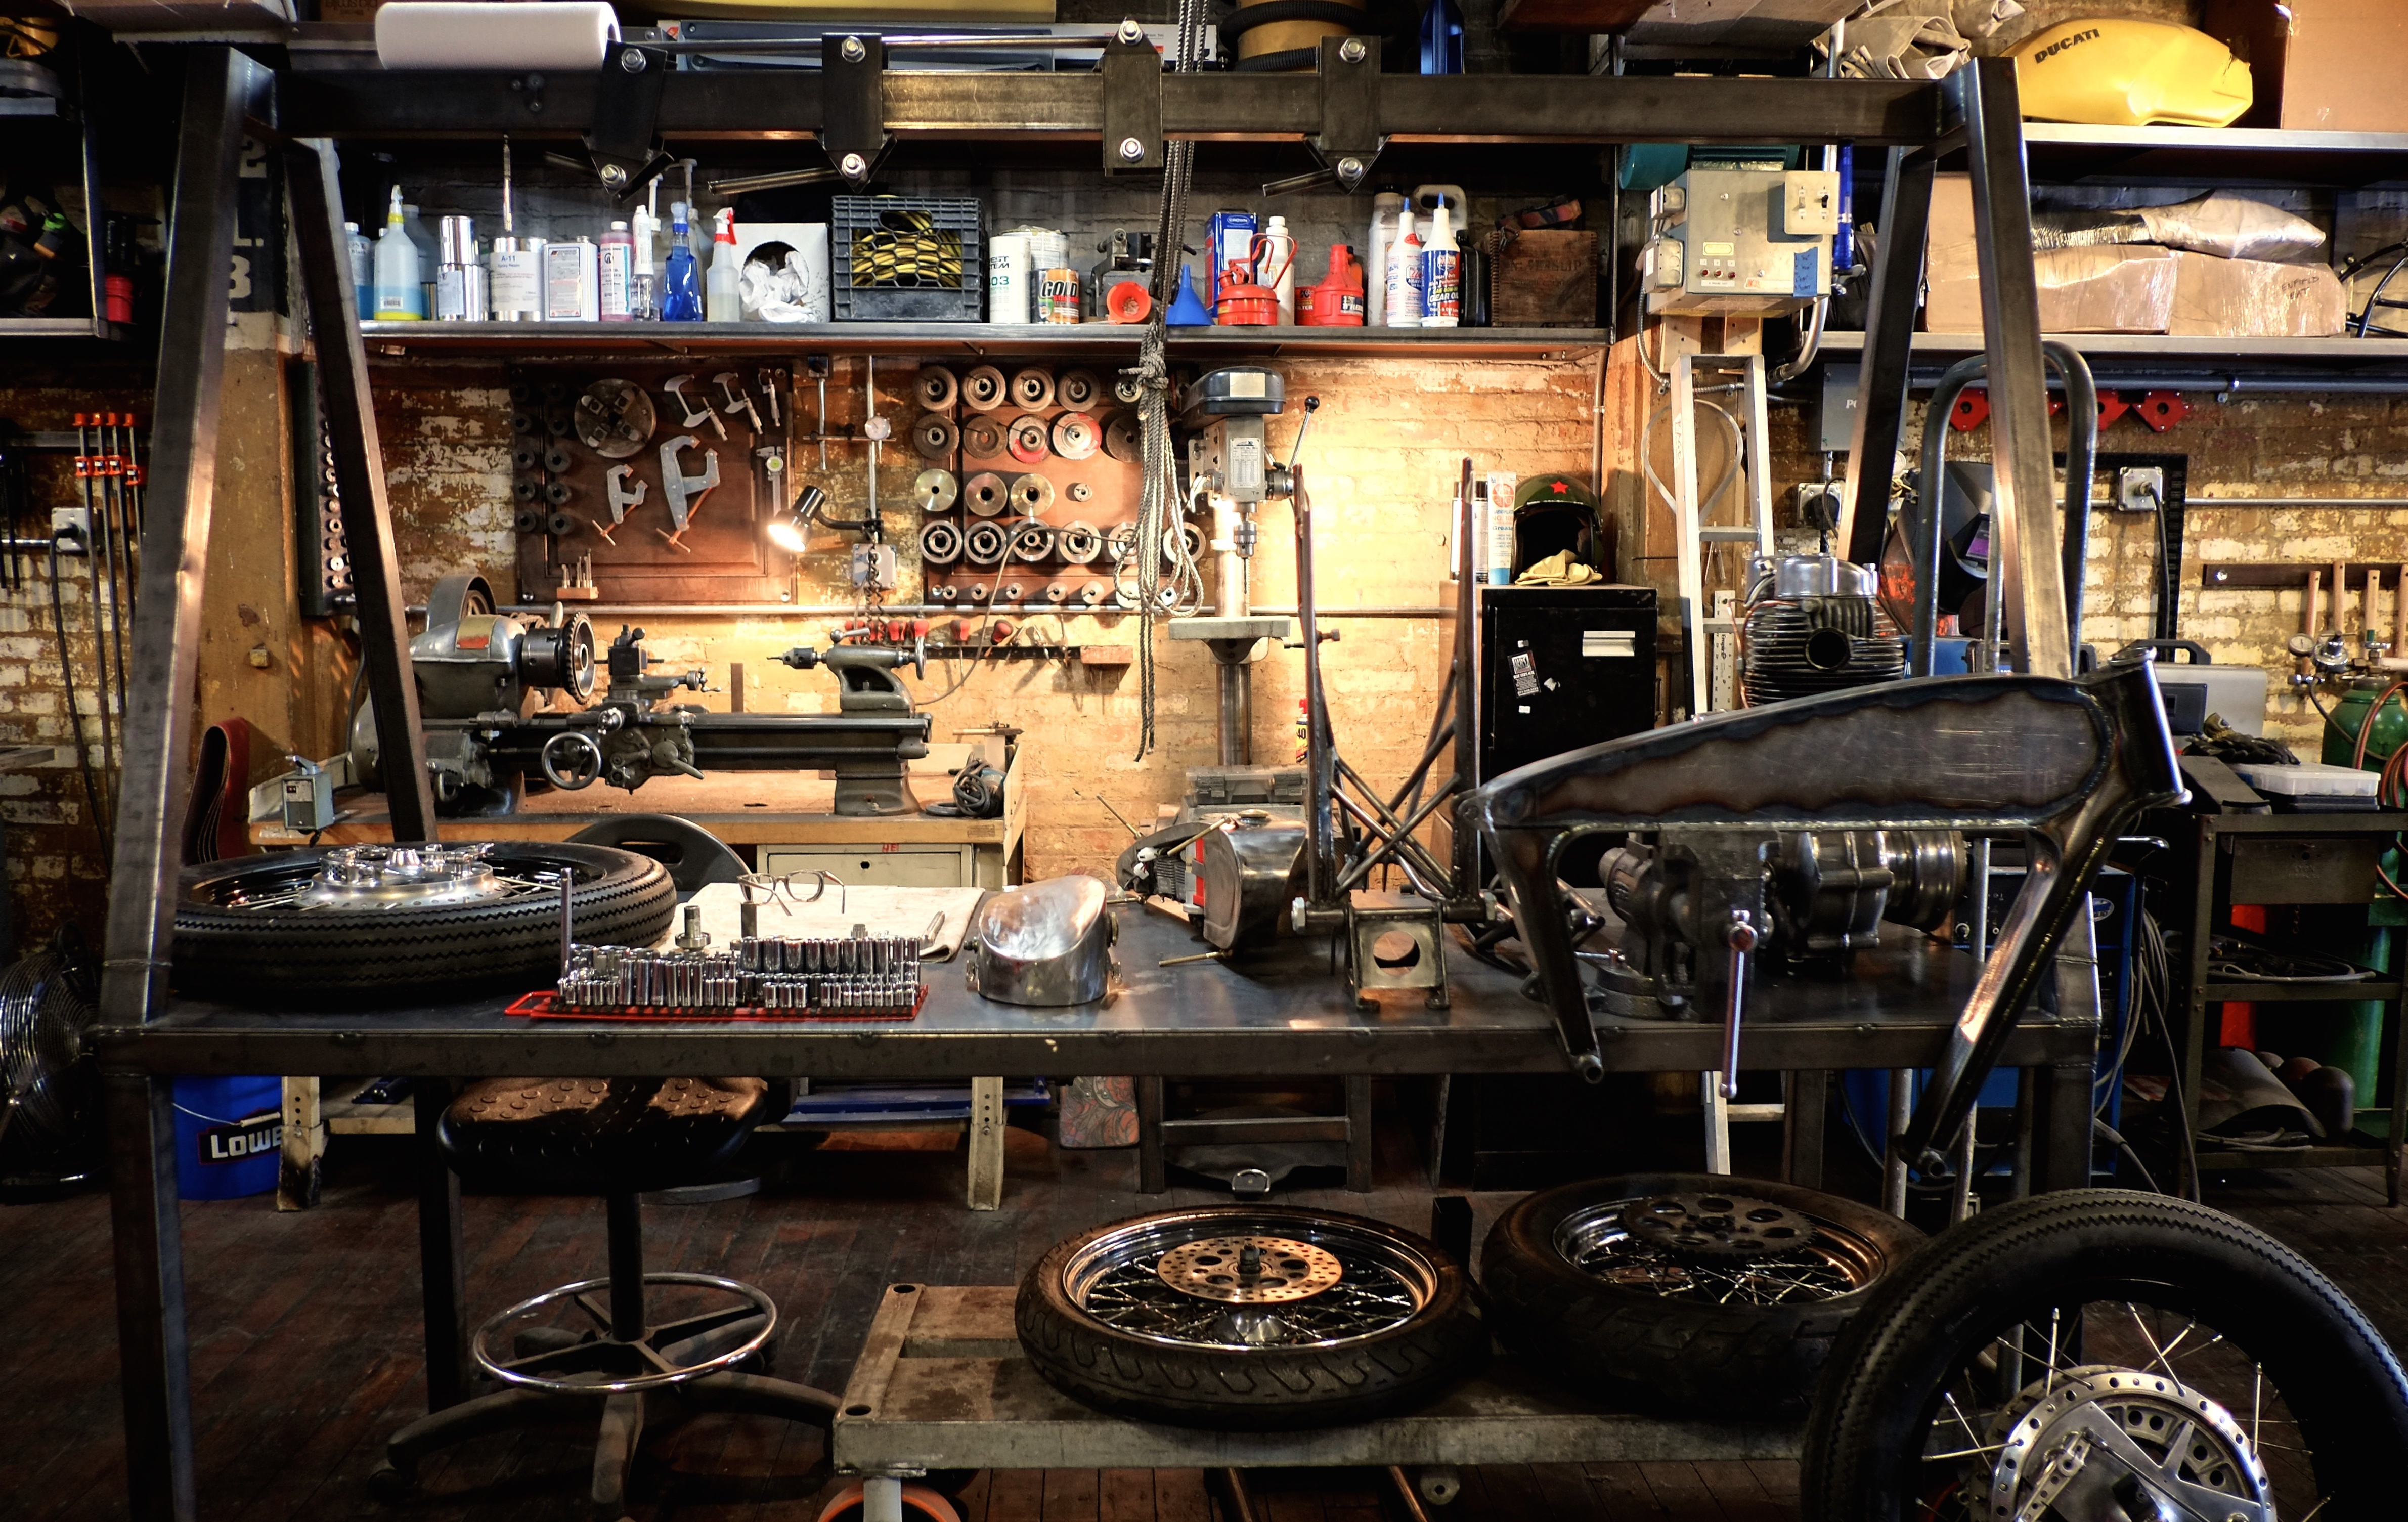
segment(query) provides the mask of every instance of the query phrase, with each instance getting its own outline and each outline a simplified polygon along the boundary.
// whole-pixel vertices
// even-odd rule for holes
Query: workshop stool
[[[468,1085],[441,1115],[437,1142],[446,1163],[465,1178],[513,1188],[602,1196],[607,1203],[609,1272],[521,1301],[482,1323],[472,1341],[475,1363],[508,1387],[434,1413],[394,1434],[371,1486],[391,1497],[408,1489],[425,1456],[475,1436],[549,1423],[601,1406],[591,1496],[596,1516],[613,1522],[624,1514],[627,1475],[646,1422],[648,1396],[670,1396],[683,1413],[703,1410],[777,1416],[828,1429],[838,1399],[818,1389],[735,1370],[767,1345],[778,1321],[775,1304],[759,1288],[710,1274],[644,1272],[638,1195],[713,1175],[739,1151],[769,1109],[769,1085],[760,1079],[495,1079]],[[734,1306],[656,1325],[646,1317],[646,1288],[692,1285],[734,1297]],[[575,1303],[595,1325],[584,1333],[534,1327],[497,1348],[505,1328],[565,1300]]]

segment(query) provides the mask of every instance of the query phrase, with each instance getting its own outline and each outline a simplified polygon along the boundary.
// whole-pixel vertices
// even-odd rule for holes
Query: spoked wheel
[[[532,840],[308,849],[238,859],[186,869],[176,921],[174,972],[179,988],[194,995],[238,995],[247,999],[288,1004],[312,998],[433,999],[496,986],[532,986],[558,965],[561,882],[569,881],[575,937],[585,943],[652,945],[666,931],[675,910],[675,887],[665,868],[646,856],[610,848]]]
[[[1883,1287],[1834,1352],[1833,1372],[1808,1431],[1802,1490],[1807,1516],[1835,1522],[2302,1522],[2388,1515],[2399,1508],[2398,1462],[2408,1447],[2408,1376],[2358,1310],[2306,1262],[2243,1221],[2166,1197],[2101,1190],[2051,1194],[1999,1209],[1950,1231]]]
[[[1016,1305],[1017,1330],[1031,1362],[1056,1387],[1103,1410],[1182,1425],[1241,1429],[1327,1425],[1365,1419],[1427,1400],[1477,1366],[1486,1343],[1462,1269],[1424,1239],[1368,1219],[1267,1206],[1227,1206],[1159,1213],[1107,1226],[1055,1246],[1023,1284]]]
[[[1603,1388],[1634,1402],[1720,1413],[1774,1411],[1802,1404],[1834,1338],[1878,1282],[1921,1243],[1923,1234],[1895,1218],[1849,1200],[1771,1182],[1707,1175],[1611,1176],[1528,1195],[1498,1218],[1484,1247],[1481,1276],[1500,1337],[1541,1367],[1583,1389]]]

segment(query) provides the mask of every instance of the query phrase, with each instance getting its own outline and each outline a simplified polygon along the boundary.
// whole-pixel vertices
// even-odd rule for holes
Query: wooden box
[[[1588,231],[1525,230],[1503,247],[1492,262],[1490,320],[1494,327],[1593,327],[1598,325],[1598,235]]]

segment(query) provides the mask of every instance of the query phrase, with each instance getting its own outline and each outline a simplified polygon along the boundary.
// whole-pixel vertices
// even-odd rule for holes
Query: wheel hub
[[[326,852],[309,885],[298,896],[294,907],[370,910],[468,903],[509,897],[512,890],[487,859],[483,845],[350,845]]]
[[[2262,1462],[2239,1423],[2226,1407],[2171,1378],[2122,1367],[2090,1365],[2029,1386],[2007,1414],[2012,1418],[1988,1475],[1988,1516],[2001,1522],[2109,1522],[2128,1517],[2180,1522],[2273,1522],[2272,1490]]]
[[[1343,1276],[1340,1259],[1324,1248],[1288,1238],[1252,1235],[1206,1238],[1176,1246],[1163,1253],[1156,1272],[1165,1284],[1184,1295],[1234,1305],[1283,1304],[1308,1299],[1335,1286]]]
[[[1812,1246],[1817,1233],[1813,1224],[1799,1213],[1767,1201],[1731,1194],[1676,1194],[1631,1202],[1623,1212],[1622,1226],[1635,1240],[1670,1255],[1694,1257],[1762,1259],[1785,1256]]]

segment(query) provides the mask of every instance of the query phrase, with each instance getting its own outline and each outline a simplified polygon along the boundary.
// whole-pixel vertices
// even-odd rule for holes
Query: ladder
[[[1680,353],[1670,363],[1669,402],[1673,475],[1670,495],[1675,518],[1679,613],[1691,668],[1693,713],[1737,708],[1736,658],[1737,602],[1727,615],[1709,601],[1704,583],[1704,560],[1708,546],[1724,543],[1751,545],[1754,554],[1772,554],[1772,503],[1767,398],[1767,365],[1762,355]],[[1698,424],[1700,372],[1736,375],[1743,401],[1735,419],[1743,440],[1736,467],[1742,478],[1747,522],[1706,522],[1700,498]],[[1716,639],[1727,640],[1731,676],[1716,690],[1713,655]]]

